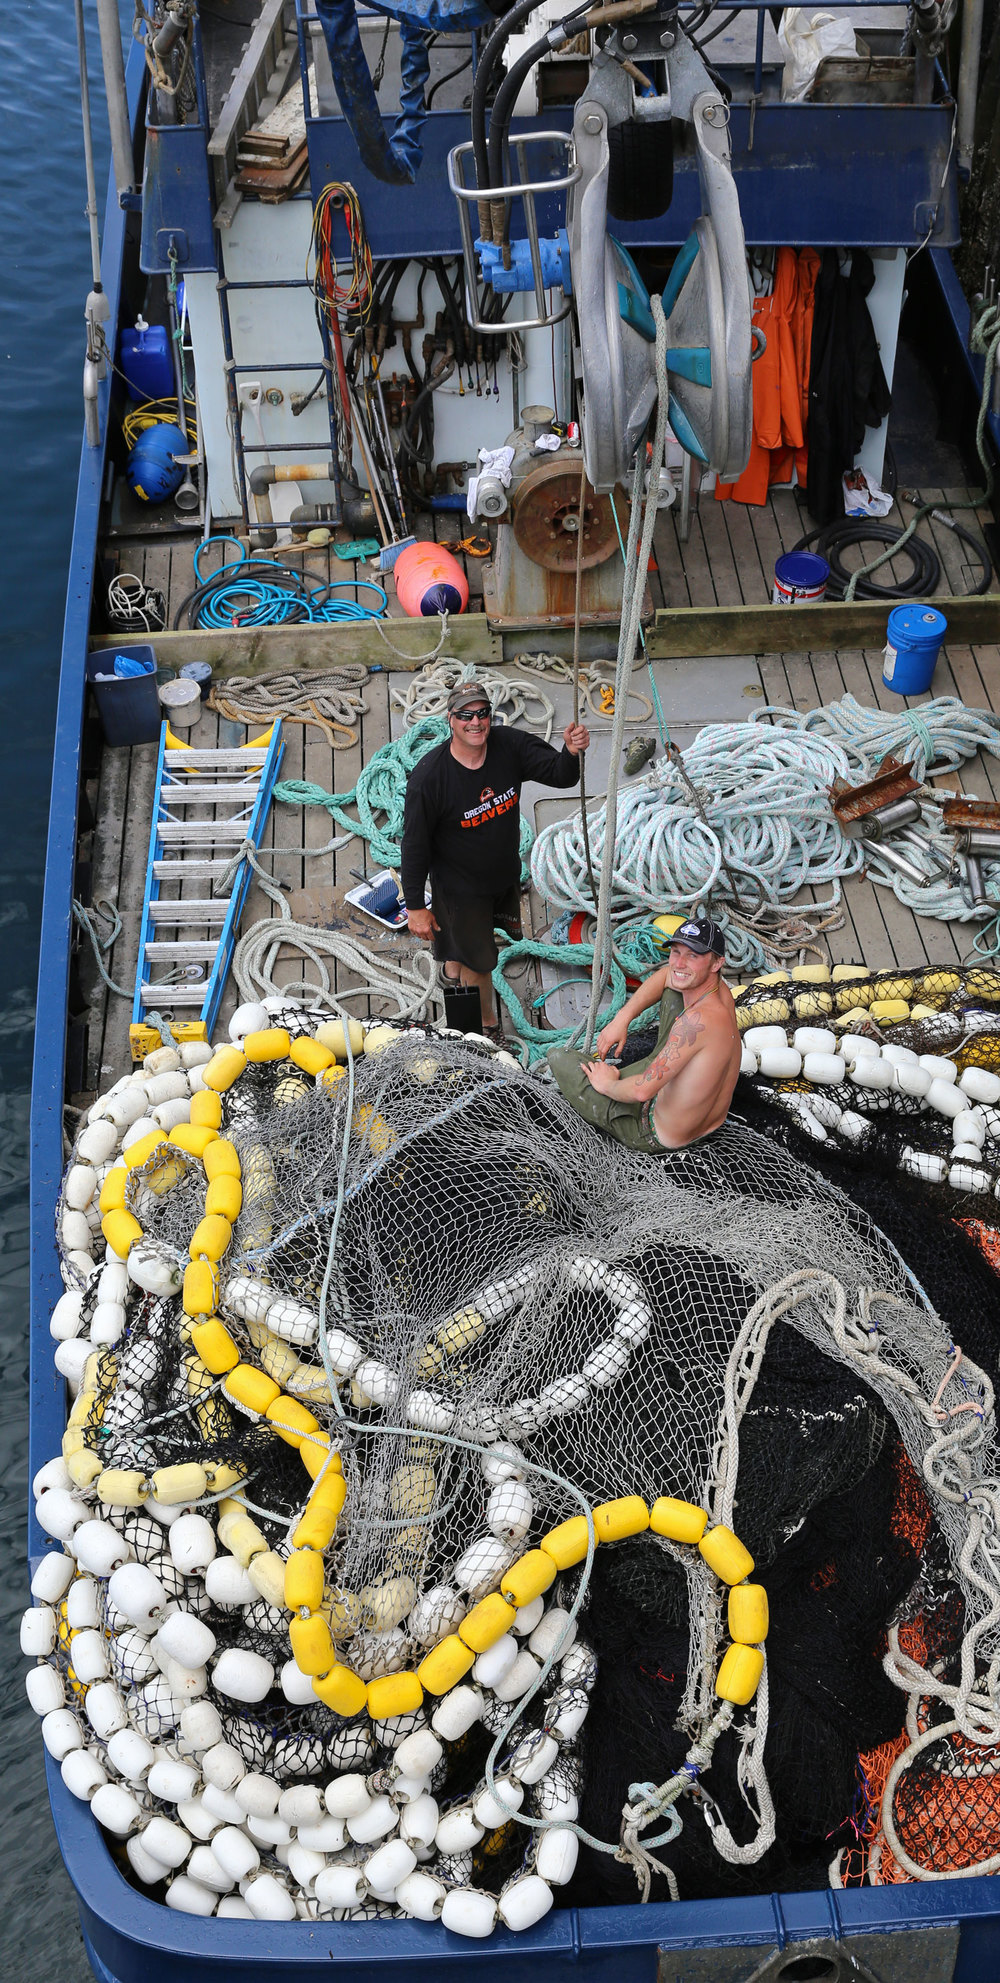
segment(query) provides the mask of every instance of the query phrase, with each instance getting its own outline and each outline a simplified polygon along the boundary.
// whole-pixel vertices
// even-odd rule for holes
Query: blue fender
[[[400,23],[402,45],[400,112],[390,135],[386,130],[362,46],[354,0],[317,0],[317,12],[326,40],[336,93],[366,170],[386,184],[413,184],[422,157],[422,129],[426,113],[424,90],[429,73],[429,57],[425,39],[426,32],[468,30],[493,23],[494,17],[482,0],[411,0],[378,9]]]

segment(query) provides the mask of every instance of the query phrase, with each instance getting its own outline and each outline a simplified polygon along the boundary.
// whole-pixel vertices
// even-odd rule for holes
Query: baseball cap
[[[680,942],[696,954],[715,954],[725,959],[725,941],[723,932],[719,925],[709,918],[685,920],[674,930],[669,940],[671,944]]]
[[[449,693],[446,706],[449,713],[457,713],[464,707],[476,704],[489,706],[490,700],[486,689],[475,681],[465,681],[457,684]]]

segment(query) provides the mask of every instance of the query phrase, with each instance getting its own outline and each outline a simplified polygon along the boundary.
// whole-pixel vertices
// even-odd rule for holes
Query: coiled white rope
[[[554,705],[544,689],[531,682],[524,682],[490,669],[481,669],[453,660],[426,663],[410,680],[405,690],[390,689],[390,701],[402,711],[404,723],[409,727],[428,717],[443,717],[446,712],[448,693],[461,681],[470,681],[483,690],[494,717],[501,713],[509,724],[521,722],[542,728],[544,740],[550,740],[555,714]]]
[[[829,807],[828,788],[835,776],[848,776],[847,754],[823,738],[744,724],[706,726],[683,756],[686,773],[698,789],[705,817],[696,814],[680,770],[666,759],[617,797],[610,917],[617,922],[668,909],[686,909],[713,896],[731,897],[723,870],[728,867],[748,902],[774,905],[791,900],[804,885],[834,884],[829,906],[839,901],[839,879],[862,870],[864,849],[842,833]],[[530,861],[534,885],[546,899],[572,911],[590,909],[580,822],[572,819],[546,827],[536,840]],[[608,811],[604,805],[589,814],[594,860],[604,855]]]
[[[858,774],[870,775],[887,753],[909,765],[914,776],[922,783],[932,768],[937,772],[956,769],[981,749],[1000,758],[1000,717],[988,710],[968,708],[956,698],[940,697],[915,709],[889,712],[862,705],[849,693],[838,701],[804,713],[775,704],[755,711],[751,723],[769,722],[778,728],[825,737],[842,748],[852,764],[851,780],[858,783]]]
[[[981,748],[1000,758],[1000,718],[947,697],[897,715],[864,708],[849,695],[837,703],[805,713],[778,707],[758,712],[745,723],[705,726],[683,756],[683,766],[701,798],[703,816],[698,816],[678,767],[663,759],[617,799],[610,915],[614,922],[709,903],[727,929],[730,963],[759,967],[768,951],[766,920],[756,933],[748,905],[772,912],[807,886],[832,885],[827,910],[840,903],[840,881],[865,869],[877,885],[889,887],[914,914],[946,921],[981,921],[1000,907],[1000,866],[987,871],[985,885],[990,907],[974,907],[945,873],[954,848],[932,804],[925,804],[918,839],[903,839],[900,850],[928,877],[923,887],[883,859],[876,844],[846,838],[829,808],[829,786],[837,775],[855,784],[868,777],[887,752],[908,763],[921,783],[930,769],[952,771]],[[551,904],[570,911],[591,909],[580,822],[571,818],[543,829],[530,860],[534,885]],[[588,815],[594,861],[603,857],[608,812],[604,803]]]
[[[429,951],[418,951],[410,964],[397,957],[379,957],[350,935],[295,922],[284,897],[260,866],[253,843],[247,840],[235,857],[235,863],[247,857],[263,892],[278,907],[279,916],[260,920],[250,927],[237,945],[231,966],[242,1002],[277,995],[313,1009],[329,1006],[339,1012],[341,1001],[370,996],[391,1001],[399,1019],[432,1018],[444,1008],[436,965]],[[294,948],[314,970],[316,976],[278,985],[273,974],[281,950]],[[326,961],[333,959],[362,982],[334,993]]]

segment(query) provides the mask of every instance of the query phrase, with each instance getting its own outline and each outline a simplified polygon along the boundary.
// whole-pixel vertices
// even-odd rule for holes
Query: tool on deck
[[[251,873],[244,844],[259,842],[284,748],[280,720],[263,736],[237,749],[201,749],[179,744],[166,723],[161,729],[130,1039],[134,1059],[140,1059],[157,1043],[145,1015],[162,1008],[200,1007],[198,1027],[186,1026],[187,1036],[210,1037],[219,1008]],[[226,892],[211,892],[232,871]]]
[[[406,926],[407,912],[401,898],[397,880],[390,870],[383,870],[371,877],[359,876],[361,885],[345,892],[344,899],[386,927],[396,930]]]
[[[904,837],[933,859],[937,869],[941,865],[930,842],[911,830],[921,819],[920,786],[906,766],[887,754],[881,761],[871,779],[854,787],[839,777],[829,787],[832,811],[846,837],[864,840],[878,847],[879,857],[920,886],[928,886],[935,877],[917,866],[895,843],[897,836]]]
[[[983,861],[1000,862],[1000,806],[997,802],[964,797],[946,800],[942,810],[942,825],[956,836],[952,870],[958,869],[969,905],[974,909],[994,909],[995,905],[987,894],[983,869]]]

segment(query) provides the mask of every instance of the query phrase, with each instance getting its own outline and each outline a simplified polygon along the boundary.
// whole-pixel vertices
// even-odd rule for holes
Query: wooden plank
[[[122,863],[125,844],[125,821],[129,774],[129,752],[123,749],[104,748],[101,757],[99,786],[96,803],[91,878],[91,903],[104,900],[116,906],[120,904]],[[121,1070],[110,1057],[105,1045],[108,1008],[111,1003],[125,1003],[107,990],[98,970],[90,943],[84,939],[79,952],[79,981],[89,1009],[85,1086],[96,1091],[112,1084]],[[131,986],[122,961],[124,950],[121,936],[113,950],[103,958],[105,967],[122,987]]]
[[[803,651],[844,646],[877,646],[885,642],[886,603],[876,601],[824,602],[788,609],[766,606],[658,609],[646,638],[653,658]],[[947,618],[953,639],[969,643],[990,642],[997,631],[997,601],[990,595],[960,598],[944,595],[934,602]]]
[[[328,623],[320,625],[210,631],[169,631],[152,637],[159,663],[175,670],[188,661],[207,660],[218,678],[283,670],[299,674],[327,670],[349,659],[417,672],[435,646],[440,630],[438,620],[395,619],[388,635],[398,653],[390,651],[373,622]],[[480,612],[449,619],[447,643],[449,658],[488,667],[502,666],[502,642]],[[121,636],[93,636],[90,648],[97,650],[120,645]],[[747,652],[745,645],[733,651]]]
[[[747,514],[756,544],[766,589],[765,598],[770,601],[776,560],[782,554],[784,547],[770,503],[760,506],[747,506]],[[804,644],[818,646],[826,643],[829,637],[818,634],[812,642]],[[782,647],[786,650],[799,644],[782,637]]]
[[[664,591],[666,605],[664,609],[672,612],[690,607],[691,599],[684,554],[686,547],[681,546],[677,532],[677,512],[679,507],[676,503],[665,511],[659,512],[654,526],[653,543],[659,581]]]
[[[764,571],[746,505],[731,500],[714,505],[721,516],[729,537],[744,604],[764,606],[769,602],[771,595],[771,580]]]
[[[713,609],[717,604],[714,576],[701,519],[700,508],[692,506],[690,522],[690,534],[687,544],[681,547],[692,608]]]
[[[718,604],[735,606],[743,603],[743,594],[723,511],[729,506],[713,500],[703,505],[699,513],[699,522]]]
[[[114,952],[114,975],[118,983],[134,991],[150,829],[154,799],[157,746],[151,743],[129,749],[128,784],[123,806],[124,835],[117,907],[123,919],[123,929]],[[128,1040],[133,1000],[114,997],[109,1001],[103,1046],[103,1060],[118,1074],[132,1066]]]

